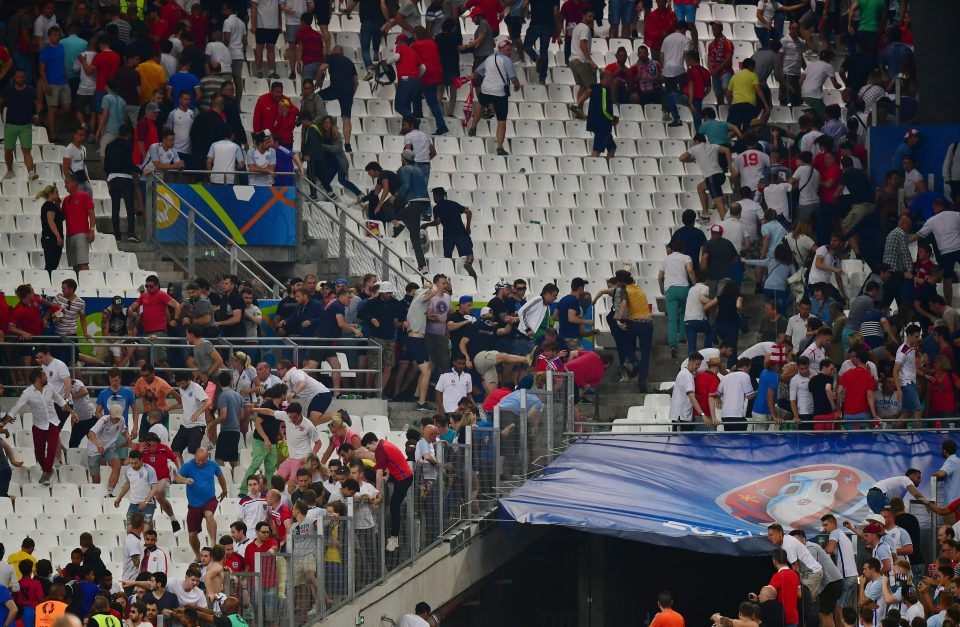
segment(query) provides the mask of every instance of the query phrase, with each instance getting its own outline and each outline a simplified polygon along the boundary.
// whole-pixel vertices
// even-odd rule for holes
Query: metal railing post
[[[444,486],[446,479],[446,473],[444,465],[446,442],[442,440],[438,440],[435,449],[437,461],[437,477],[435,482],[435,486],[437,497],[437,538],[444,533],[444,509],[445,505]]]
[[[145,223],[144,228],[147,241],[156,241],[156,223],[155,188],[153,182],[154,180],[152,175],[147,175],[145,182],[144,215]]]
[[[229,249],[229,264],[230,272],[233,276],[237,274],[237,269],[238,261],[237,256],[238,246],[236,243],[232,243]]]
[[[547,401],[546,408],[546,420],[541,422],[545,422],[546,430],[546,455],[548,462],[552,457],[552,453],[554,446],[554,426],[553,422],[555,417],[554,389],[553,382],[553,373],[549,371],[546,380]]]
[[[527,401],[527,389],[521,389],[520,400],[520,453],[522,474],[526,476],[529,466],[528,424]]]
[[[339,213],[339,230],[338,234],[339,254],[339,275],[346,277],[348,273],[349,262],[346,248],[347,244],[347,213],[341,210]]]
[[[262,559],[263,553],[255,553],[255,571],[260,579],[260,585],[255,580],[252,588],[256,595],[256,627],[263,627],[263,584],[262,575],[263,571],[262,564]],[[277,576],[276,562],[274,568],[275,576]]]
[[[465,442],[464,479],[465,488],[464,503],[466,507],[466,515],[468,518],[472,517],[473,503],[473,452],[473,429],[469,427],[465,429]]]
[[[382,255],[381,277],[390,277],[389,267],[390,269],[390,249],[386,247],[381,247]]]
[[[494,471],[494,495],[499,495],[501,472],[501,426],[500,405],[494,406],[493,425],[493,435]]]
[[[389,481],[385,479],[383,485],[382,493],[384,497],[379,508],[379,518],[378,522],[379,530],[377,541],[379,549],[379,562],[380,570],[376,582],[382,581],[386,575],[386,553],[385,542],[388,536],[388,530],[386,526],[386,510],[388,507],[386,496],[386,490],[389,485]]]
[[[413,489],[407,492],[405,511],[408,521],[408,541],[410,548],[410,560],[412,561],[419,552],[420,548],[419,543],[420,535],[418,531],[418,519],[416,513],[415,503],[419,492],[419,488],[414,477]]]
[[[325,525],[323,523],[326,518],[326,514],[317,527],[317,531],[315,547],[316,549],[315,558],[317,566],[318,586],[315,607],[320,618],[324,617],[328,609],[325,602],[327,585],[325,579],[325,564],[324,559],[325,555],[326,541]],[[348,542],[352,542],[352,539],[348,537]],[[341,532],[338,537],[343,537]],[[341,553],[341,563],[342,561],[342,551]]]
[[[346,575],[347,579],[346,598],[351,600],[356,592],[356,575],[355,556],[356,558],[355,543],[359,540],[355,537],[354,518],[354,496],[346,498],[348,530],[347,539],[347,570]]]
[[[283,558],[278,558],[287,560],[286,577],[286,599],[287,601],[285,605],[288,627],[295,627],[295,618],[297,603],[296,589],[294,583],[294,551],[297,545],[297,536],[291,537],[289,554]]]
[[[196,237],[196,213],[193,207],[189,207],[187,216],[188,220],[187,255],[188,273],[192,280],[196,275],[196,260],[197,256]]]

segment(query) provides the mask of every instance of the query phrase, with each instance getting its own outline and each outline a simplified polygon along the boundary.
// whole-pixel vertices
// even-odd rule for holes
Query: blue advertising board
[[[762,555],[771,549],[765,530],[772,523],[819,533],[821,516],[828,513],[860,525],[870,511],[866,503],[866,492],[878,480],[901,475],[911,466],[923,472],[922,492],[930,474],[942,466],[940,451],[944,434],[930,432],[897,434],[863,432],[821,435],[788,433],[756,433],[749,435],[651,435],[585,436],[573,444],[547,467],[543,475],[524,484],[499,501],[502,517],[523,523],[560,525],[623,538],[705,552],[734,555]]]

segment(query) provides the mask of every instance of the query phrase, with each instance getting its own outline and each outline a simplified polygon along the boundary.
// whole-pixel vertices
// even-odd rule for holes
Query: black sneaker
[[[174,533],[180,532],[181,528],[181,524],[176,520],[171,520],[171,526]]]
[[[401,225],[394,227],[392,238],[396,238],[404,231],[405,227],[404,225]]]
[[[344,146],[344,151],[348,153],[352,153],[352,147],[350,143],[345,143]]]
[[[352,426],[352,420],[349,414],[346,409],[342,408],[337,410],[337,413],[343,422],[348,426]]]
[[[431,402],[428,401],[423,403],[417,403],[417,411],[433,411],[436,409],[435,405]]]
[[[471,128],[469,129],[468,130],[467,135],[471,137],[475,137],[477,133],[476,128]]]
[[[678,119],[676,119],[667,124],[668,127],[674,128],[679,127],[683,125],[683,122]]]
[[[293,72],[291,72],[289,76],[289,78],[291,81],[295,81],[296,79],[296,74]]]

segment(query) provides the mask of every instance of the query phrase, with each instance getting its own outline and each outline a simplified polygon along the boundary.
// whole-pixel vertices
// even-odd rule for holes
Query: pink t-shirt
[[[339,437],[333,436],[332,441],[335,449],[337,449],[344,444],[350,444],[353,438],[358,436],[358,434],[348,428],[346,431],[346,437],[342,442]]]
[[[165,332],[167,328],[166,312],[165,311],[167,303],[172,299],[166,292],[158,291],[154,295],[147,292],[142,293],[136,302],[140,303],[143,317],[143,331],[146,333]]]

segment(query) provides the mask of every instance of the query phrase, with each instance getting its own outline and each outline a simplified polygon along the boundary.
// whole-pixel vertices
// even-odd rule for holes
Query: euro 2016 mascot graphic
[[[820,532],[822,515],[833,514],[841,522],[846,519],[861,521],[870,511],[866,503],[866,492],[875,481],[871,476],[861,470],[847,466],[834,464],[805,466],[781,472],[728,491],[717,498],[716,504],[729,514],[747,523],[763,527],[777,522],[787,529],[801,529],[807,532]]]

